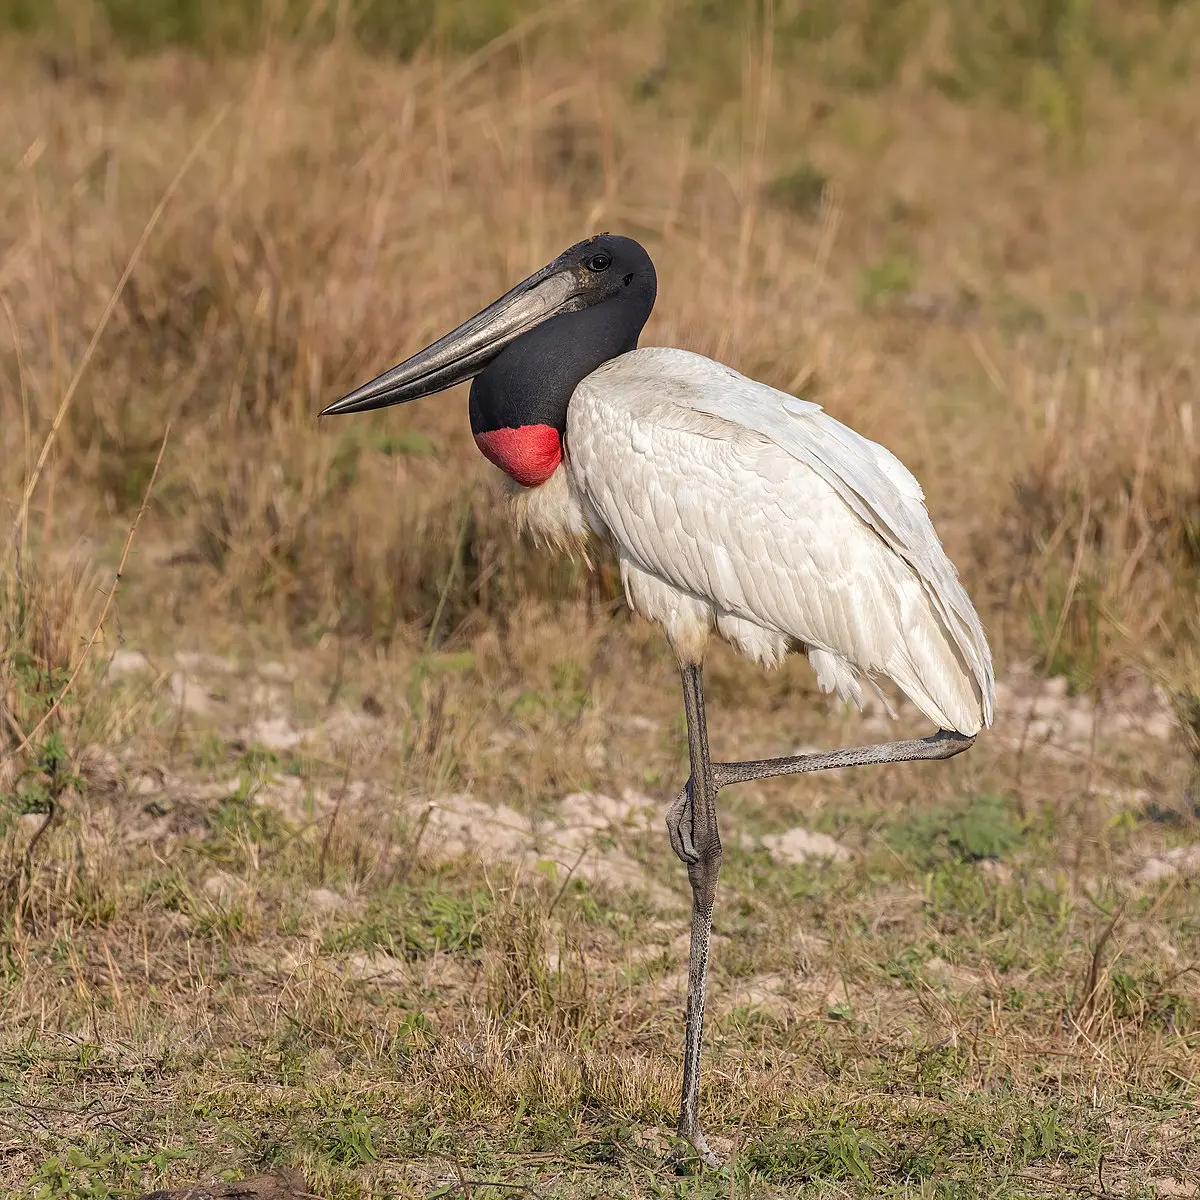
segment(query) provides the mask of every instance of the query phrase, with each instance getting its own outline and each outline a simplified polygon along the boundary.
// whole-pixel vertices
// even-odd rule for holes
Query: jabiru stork
[[[717,791],[728,784],[826,769],[951,757],[967,749],[993,718],[994,674],[985,631],[928,517],[921,487],[897,457],[807,402],[747,378],[726,365],[680,349],[637,346],[658,294],[656,272],[648,252],[632,238],[602,234],[578,243],[444,337],[324,409],[321,415],[358,413],[415,400],[471,379],[469,418],[478,449],[510,478],[515,522],[551,549],[572,550],[593,536],[609,543],[617,555],[627,603],[637,614],[661,626],[679,662],[689,742],[691,776],[665,815],[671,846],[688,870],[692,907],[680,1132],[707,1164],[716,1164],[699,1122],[700,1057],[711,924],[722,853],[717,817]],[[889,678],[938,729],[924,738],[749,762],[710,761],[701,665],[714,632],[760,665],[775,666],[792,650],[806,655],[821,689],[862,705],[864,686]]]

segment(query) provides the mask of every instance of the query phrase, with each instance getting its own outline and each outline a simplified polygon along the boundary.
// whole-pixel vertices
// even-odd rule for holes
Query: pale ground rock
[[[782,833],[765,835],[760,840],[761,845],[768,850],[775,861],[791,865],[817,860],[847,861],[850,857],[849,851],[830,836],[822,833],[809,831],[801,827],[795,827]]]
[[[144,653],[136,650],[123,648],[114,652],[108,663],[108,674],[113,677],[144,672],[151,670],[151,663]]]

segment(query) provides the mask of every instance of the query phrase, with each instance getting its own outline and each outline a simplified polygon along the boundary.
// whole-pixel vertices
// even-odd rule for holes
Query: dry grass
[[[783,4],[777,42],[757,31],[736,56],[732,91],[674,62],[669,19],[640,11],[623,30],[567,5],[539,36],[510,37],[467,58],[425,50],[403,64],[335,44],[202,59],[181,51],[44,60],[19,39],[3,44],[0,288],[0,478],[16,518],[33,463],[112,296],[117,295],[5,561],[0,682],[5,900],[0,1023],[0,1178],[15,1195],[106,1196],[213,1171],[292,1161],[330,1195],[451,1195],[462,1177],[518,1182],[552,1196],[1167,1194],[1165,1180],[1195,1177],[1198,912],[1191,865],[1200,699],[1200,449],[1195,417],[1196,97],[1186,80],[1063,73],[1016,110],[992,102],[1005,88],[930,86],[938,39],[900,36],[896,68],[852,85],[842,60],[890,61],[888,48],[834,40],[828,72],[799,71]],[[551,827],[566,792],[673,794],[687,766],[670,659],[656,636],[623,616],[612,570],[549,563],[509,533],[493,474],[471,446],[461,395],[353,421],[315,423],[321,404],[434,337],[571,241],[601,227],[637,234],[656,256],[662,296],[646,340],[694,348],[817,401],[909,461],[992,636],[1009,704],[993,737],[945,769],[755,786],[730,795],[707,1120],[735,1153],[731,1179],[675,1177],[663,1165],[678,1068],[683,880],[657,831],[604,832],[597,845],[644,873],[647,888],[570,872],[575,855],[540,846],[530,869],[440,852],[425,840],[425,799],[465,792]],[[816,695],[799,664],[767,678],[719,653],[710,671],[718,754],[755,756],[864,736],[862,723]],[[22,749],[83,656],[169,422],[173,434],[114,609],[68,700]],[[755,839],[799,822],[835,835],[856,853],[837,868],[779,865]],[[1147,680],[1163,684],[1181,717],[1175,734],[1143,736],[1129,715],[1155,714]],[[174,178],[175,189],[123,289],[113,289]],[[144,650],[147,669],[103,676],[119,648]],[[26,854],[51,799],[63,815]],[[1044,675],[1066,678],[1074,700],[1043,690]]]

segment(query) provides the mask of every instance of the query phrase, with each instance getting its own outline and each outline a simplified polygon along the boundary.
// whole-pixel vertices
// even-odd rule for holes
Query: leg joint
[[[723,849],[718,836],[696,848],[696,859],[688,864],[689,877],[695,887],[711,878],[715,882],[723,862]]]

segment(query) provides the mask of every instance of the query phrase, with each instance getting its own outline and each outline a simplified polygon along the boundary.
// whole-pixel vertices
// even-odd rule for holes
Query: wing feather
[[[640,568],[733,614],[787,634],[820,653],[813,661],[824,683],[833,676],[835,658],[863,672],[889,675],[930,717],[970,733],[993,720],[994,680],[990,653],[981,623],[930,521],[919,483],[894,455],[825,414],[820,406],[771,389],[705,357],[679,350],[652,347],[621,356],[585,379],[573,396],[567,420],[572,475],[601,521]]]

